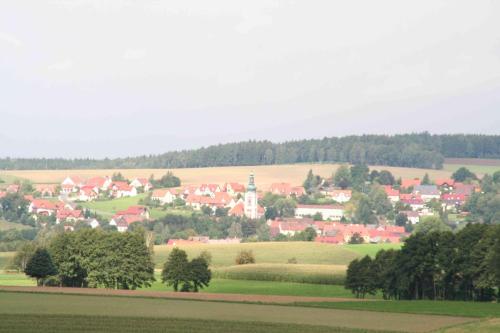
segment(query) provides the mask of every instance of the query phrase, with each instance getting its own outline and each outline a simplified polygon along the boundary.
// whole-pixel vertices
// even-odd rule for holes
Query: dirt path
[[[373,300],[364,300],[349,298],[315,297],[266,295],[223,294],[205,293],[187,293],[160,291],[117,290],[109,289],[75,288],[42,287],[0,286],[0,290],[5,291],[28,292],[41,292],[46,293],[69,294],[96,295],[126,296],[179,299],[228,301],[241,302],[259,302],[264,303],[287,304],[298,302],[322,302],[375,301]]]

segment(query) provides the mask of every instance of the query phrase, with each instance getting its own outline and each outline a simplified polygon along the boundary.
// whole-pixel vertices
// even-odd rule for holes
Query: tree
[[[242,228],[241,224],[237,222],[233,222],[228,230],[228,236],[232,238],[242,238],[243,236]]]
[[[112,181],[127,181],[127,179],[119,172],[117,173],[113,173],[112,176]]]
[[[33,278],[36,278],[38,286],[44,285],[44,279],[57,274],[57,270],[52,261],[51,257],[49,253],[46,249],[38,248],[32,256],[27,263],[25,270],[25,274]]]
[[[344,189],[350,186],[352,181],[349,167],[346,165],[341,165],[336,171],[333,177],[334,184],[339,187],[343,189]]]
[[[373,277],[372,260],[369,256],[364,256],[361,260],[357,259],[353,260],[349,265],[347,271],[345,282],[345,288],[351,290],[355,294],[357,298],[365,298],[366,294],[374,294],[376,291],[376,286],[375,281]]]
[[[415,229],[415,233],[421,233],[426,234],[434,232],[438,232],[451,231],[451,228],[444,223],[439,217],[435,216],[427,216],[422,218],[420,222],[416,225]]]
[[[395,179],[391,172],[387,170],[381,170],[375,180],[376,181],[381,185],[391,185],[391,186],[395,183]]]
[[[358,232],[354,233],[349,241],[349,244],[360,244],[364,243],[364,239]]]
[[[198,292],[200,288],[208,287],[209,283],[211,279],[211,270],[209,269],[209,265],[205,258],[201,257],[192,259],[187,266],[188,276],[188,280],[189,280],[187,289],[196,292]],[[187,288],[183,286],[183,291]]]
[[[352,185],[353,188],[359,191],[361,191],[365,183],[369,178],[369,167],[364,164],[357,164],[352,166],[351,166],[350,170]]]
[[[406,227],[406,226],[408,222],[408,218],[406,214],[402,213],[398,213],[396,216],[395,220],[395,224],[398,226]]]
[[[34,242],[27,242],[17,251],[12,261],[12,265],[20,271],[23,272],[25,271],[28,261],[31,259],[35,252],[37,248]]]
[[[181,182],[180,178],[176,176],[170,171],[167,172],[167,173],[158,180],[153,179],[155,178],[150,178],[150,181],[153,186],[158,187],[172,188],[181,186]]]
[[[185,284],[189,284],[189,280],[188,261],[186,252],[178,248],[174,248],[169,255],[167,260],[164,265],[162,272],[162,282],[167,284],[169,286],[173,286],[174,291],[178,292],[179,285]]]
[[[463,182],[467,180],[476,180],[477,178],[477,176],[468,169],[465,167],[461,167],[455,171],[452,175],[451,177],[457,182]]]
[[[358,202],[355,212],[354,217],[356,223],[368,224],[372,224],[376,222],[376,217],[373,212],[370,202],[369,198],[365,195],[363,195]]]
[[[372,188],[369,194],[370,205],[373,210],[375,210],[378,215],[382,215],[387,213],[392,210],[392,205],[390,201],[387,196],[386,192],[379,186],[375,184]]]
[[[251,264],[255,263],[255,258],[252,251],[250,250],[241,250],[237,255],[235,259],[235,263],[238,265]]]
[[[281,198],[276,201],[273,207],[275,208],[278,214],[278,216],[283,217],[291,217],[295,216],[295,210],[297,205],[295,201],[296,200],[294,200],[290,198]]]
[[[425,173],[425,174],[421,182],[422,185],[431,185],[431,181],[429,176],[428,173]]]
[[[310,193],[314,192],[318,186],[321,182],[321,177],[313,174],[312,170],[309,170],[306,179],[303,184],[304,187],[307,192]]]

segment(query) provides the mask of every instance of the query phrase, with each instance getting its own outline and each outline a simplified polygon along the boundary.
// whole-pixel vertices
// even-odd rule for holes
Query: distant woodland
[[[48,159],[38,158],[0,158],[0,169],[103,169],[126,168],[188,168],[222,166],[265,165],[281,164],[334,162],[345,163],[441,169],[445,158],[500,158],[500,135],[432,135],[427,133],[388,136],[384,135],[365,135],[291,141],[280,143],[274,143],[267,141],[251,141],[216,145],[198,149],[168,152],[163,154],[111,159],[74,159],[52,158]]]

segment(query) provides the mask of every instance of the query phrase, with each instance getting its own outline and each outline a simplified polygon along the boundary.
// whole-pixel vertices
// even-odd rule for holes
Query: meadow
[[[4,320],[0,321],[0,326],[13,332],[18,331],[18,326],[26,328],[39,329],[38,321],[32,318],[40,319],[49,331],[63,330],[57,326],[62,325],[67,329],[69,320],[55,320],[44,322],[45,316],[76,316],[84,314],[88,321],[81,320],[79,325],[72,322],[71,331],[80,331],[88,327],[87,323],[95,321],[96,317],[105,316],[109,318],[121,317],[141,319],[145,321],[172,318],[188,320],[195,322],[211,321],[215,319],[222,322],[217,332],[240,332],[239,327],[251,323],[271,323],[281,325],[307,325],[300,328],[311,333],[309,326],[323,326],[324,332],[349,332],[353,329],[360,329],[369,332],[374,329],[384,331],[423,332],[473,322],[474,319],[463,317],[441,316],[348,310],[326,309],[308,307],[201,301],[128,297],[125,302],[121,297],[32,293],[18,293],[2,292],[0,299],[0,314]],[[192,331],[186,327],[182,330],[176,324],[171,331]],[[130,326],[144,331],[140,323],[135,323]],[[292,326],[290,332],[298,328]],[[252,327],[251,332],[257,332]],[[202,331],[209,331],[203,327]],[[148,324],[144,327],[150,329]],[[328,327],[335,329],[329,331]],[[213,326],[208,323],[207,327]]]
[[[377,247],[397,247],[400,245],[377,245],[370,245],[342,246],[329,244],[310,242],[260,242],[256,243],[224,244],[208,244],[182,245],[178,247],[185,250],[190,258],[198,256],[202,251],[208,251],[212,256],[212,261],[211,265],[214,267],[225,267],[234,265],[235,258],[238,253],[243,250],[251,250],[255,257],[257,264],[269,263],[274,264],[286,264],[289,259],[295,258],[298,264],[327,265],[346,265],[366,252],[374,253]],[[160,267],[166,260],[173,247],[165,245],[155,246],[155,262],[157,267]],[[362,249],[367,246],[366,250]]]
[[[0,231],[6,231],[4,230],[14,229],[19,230],[28,229],[32,228],[32,227],[18,223],[9,222],[4,220],[0,219]]]

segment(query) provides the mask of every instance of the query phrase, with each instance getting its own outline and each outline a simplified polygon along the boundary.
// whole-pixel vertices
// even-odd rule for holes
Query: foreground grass
[[[418,332],[428,331],[473,322],[470,318],[443,316],[434,316],[415,314],[399,314],[364,311],[325,309],[308,307],[219,302],[195,301],[151,298],[75,295],[32,293],[0,292],[0,315],[20,315],[28,321],[35,316],[49,316],[53,315],[72,316],[84,314],[88,319],[87,324],[100,316],[154,319],[176,318],[194,321],[210,321],[215,319],[225,322],[231,322],[229,328],[217,332],[238,332],[237,328],[245,323],[261,322],[290,325],[327,326],[333,328],[344,327],[352,329]],[[36,321],[26,324],[31,329],[40,331]],[[9,327],[11,331],[18,331],[14,323]],[[308,328],[302,328],[304,332],[309,332]],[[68,325],[65,319],[61,324]],[[5,325],[0,320],[0,326]],[[53,331],[49,329],[41,331]]]
[[[426,314],[475,317],[481,318],[494,317],[500,317],[500,303],[472,302],[446,301],[380,301],[378,302],[341,302],[335,303],[331,302],[311,303],[301,303],[298,305],[335,309],[361,310],[382,312],[405,313]]]
[[[237,280],[275,281],[286,282],[309,283],[321,284],[342,285],[345,279],[347,266],[343,265],[338,265],[282,264],[248,264],[246,265],[237,265],[219,268],[213,270],[213,276],[219,278]]]
[[[307,325],[293,325],[257,322],[237,322],[210,320],[193,320],[174,318],[141,318],[96,316],[58,315],[33,315],[29,316],[21,315],[0,315],[0,332],[53,332],[57,333],[76,332],[161,332],[177,333],[194,332],[221,333],[225,332],[254,333],[276,333],[280,332],[297,333],[307,332],[314,333],[366,333],[374,331]]]

